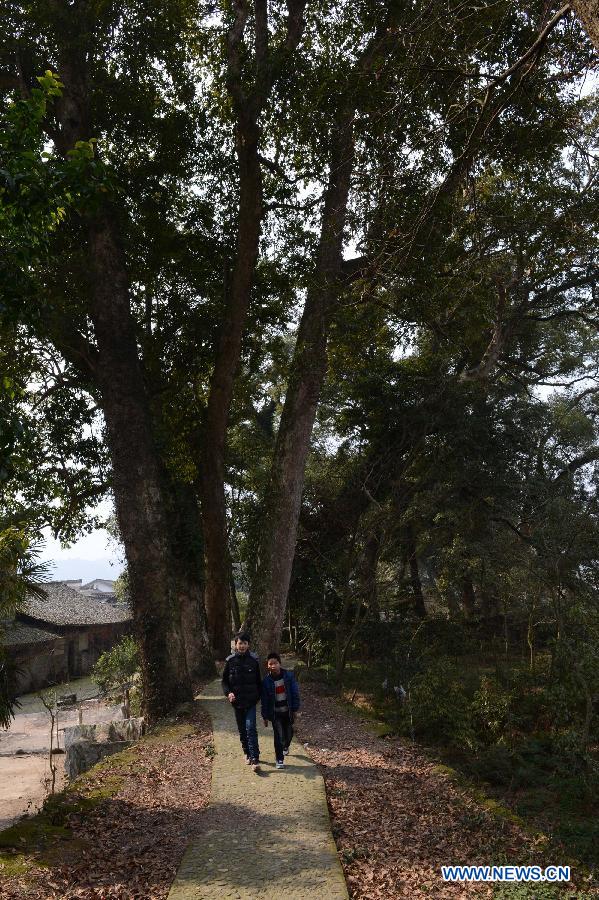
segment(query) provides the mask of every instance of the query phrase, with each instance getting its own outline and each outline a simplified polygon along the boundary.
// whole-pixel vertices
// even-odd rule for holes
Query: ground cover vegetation
[[[593,10],[537,4],[274,2],[201,3],[169,0],[158,18],[152,3],[49,0],[3,5],[0,84],[0,188],[1,522],[22,549],[3,566],[18,582],[39,529],[48,524],[63,541],[94,525],[89,505],[111,493],[127,561],[127,586],[140,648],[145,713],[154,720],[191,696],[194,681],[210,673],[229,647],[231,621],[247,620],[261,651],[278,646],[283,628],[312,665],[331,661],[336,683],[353,687],[358,665],[393,727],[415,738],[467,749],[466,769],[480,771],[516,796],[533,777],[540,789],[524,800],[544,811],[543,790],[556,796],[563,773],[587,818],[596,810],[596,773],[599,613],[597,602],[598,522],[597,110]]]

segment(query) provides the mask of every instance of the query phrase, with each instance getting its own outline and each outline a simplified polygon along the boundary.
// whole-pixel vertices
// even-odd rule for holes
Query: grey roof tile
[[[22,614],[39,621],[61,626],[72,625],[113,624],[131,620],[131,611],[126,605],[108,603],[84,595],[61,582],[47,582],[42,586],[47,598],[43,600],[30,595],[21,611]]]
[[[2,642],[4,646],[9,647],[42,643],[48,643],[56,640],[60,640],[60,636],[36,627],[30,626],[18,621],[13,621],[2,626]]]

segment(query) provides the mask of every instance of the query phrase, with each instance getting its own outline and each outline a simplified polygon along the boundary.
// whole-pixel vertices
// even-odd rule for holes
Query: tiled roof
[[[106,603],[117,603],[116,595],[112,592],[97,591],[92,589],[81,590],[77,588],[77,592],[94,600]]]
[[[52,633],[38,628],[23,624],[22,622],[14,621],[3,625],[2,631],[2,643],[8,647],[19,645],[27,645],[41,643],[47,643],[61,638],[57,635]]]
[[[62,626],[73,625],[112,624],[131,620],[131,612],[126,605],[108,603],[88,597],[60,582],[48,582],[42,586],[48,599],[42,600],[30,595],[21,611],[23,615],[49,624]]]
[[[77,589],[82,591],[87,590],[97,590],[94,586],[96,583],[100,583],[114,586],[115,583],[114,580],[106,579],[95,579],[85,584],[81,584],[81,587]]]

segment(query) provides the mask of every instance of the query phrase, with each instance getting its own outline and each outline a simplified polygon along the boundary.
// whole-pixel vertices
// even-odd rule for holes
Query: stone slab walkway
[[[261,774],[256,774],[244,762],[233,712],[222,694],[220,681],[213,681],[199,697],[211,715],[214,733],[215,756],[213,766],[211,804],[207,811],[204,833],[187,847],[169,896],[169,900],[326,900],[348,899],[347,889],[331,831],[323,779],[299,742],[293,741],[284,771],[275,768],[272,730],[259,724]]]

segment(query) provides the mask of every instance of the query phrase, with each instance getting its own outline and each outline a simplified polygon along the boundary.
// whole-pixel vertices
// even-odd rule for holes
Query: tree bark
[[[231,624],[230,560],[226,517],[225,478],[226,434],[236,374],[241,355],[243,334],[258,255],[263,211],[262,171],[259,156],[260,127],[259,118],[284,61],[298,46],[304,27],[303,16],[306,0],[289,0],[286,40],[281,50],[274,54],[269,53],[268,13],[265,0],[254,0],[255,33],[254,57],[255,65],[255,82],[249,89],[242,79],[243,37],[249,13],[248,3],[235,4],[235,18],[227,37],[227,85],[236,118],[236,150],[239,180],[239,203],[236,253],[226,311],[211,381],[204,428],[201,474],[202,512],[205,541],[206,573],[205,603],[210,639],[216,656],[223,658],[230,652]]]
[[[237,594],[233,570],[231,567],[231,573],[230,577],[231,589],[232,611],[232,620],[234,631],[237,632],[241,629],[241,617],[238,597]]]
[[[380,622],[380,609],[377,576],[377,572],[379,557],[381,550],[381,529],[376,529],[374,533],[367,539],[364,550],[364,558],[362,568],[362,589],[364,600],[370,617],[373,621]]]
[[[595,47],[599,49],[599,4],[598,0],[571,0],[571,5],[582,24],[589,38]]]
[[[290,379],[275,447],[254,576],[251,587],[248,614],[248,624],[259,652],[279,647],[296,541],[305,465],[318,403],[327,368],[327,318],[337,295],[342,265],[343,236],[354,156],[354,107],[345,110],[339,121],[331,152],[329,178],[323,213],[320,238],[313,284],[309,290],[298,332]]]
[[[427,618],[427,612],[424,600],[420,576],[417,556],[415,538],[410,524],[407,531],[407,546],[410,575],[410,581],[412,588],[414,599],[414,607],[417,614],[421,619]]]
[[[212,653],[207,630],[204,603],[204,574],[203,541],[200,512],[196,495],[190,485],[172,481],[165,472],[163,479],[166,485],[164,493],[168,498],[166,513],[173,560],[172,578],[175,583],[180,605],[180,618],[187,665],[192,681],[197,682],[200,678],[213,673]]]
[[[465,576],[462,581],[462,602],[463,608],[466,618],[470,621],[474,619],[476,611],[476,596],[472,580],[469,576]]]

